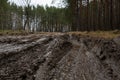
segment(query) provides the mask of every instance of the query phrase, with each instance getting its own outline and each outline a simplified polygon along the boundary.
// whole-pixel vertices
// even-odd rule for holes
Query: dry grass
[[[108,38],[113,38],[119,36],[120,36],[120,31],[119,30],[116,30],[112,31],[93,31],[87,32],[89,31],[79,32],[67,32],[67,34],[73,34],[85,36],[97,37]],[[33,34],[32,32],[20,31],[4,30],[6,31],[0,31],[0,35],[24,35]],[[34,34],[38,34],[51,35],[57,35],[62,33],[59,32],[35,32]]]
[[[4,35],[2,36],[7,35],[27,35],[31,33],[25,32],[27,31],[17,30],[18,31],[10,30],[3,30],[5,31],[0,30],[0,35]]]
[[[87,32],[89,31],[79,32],[69,32],[69,34],[76,34],[86,36],[96,37],[107,38],[111,38],[109,39],[114,38],[120,36],[120,31],[116,30],[112,31],[95,31]]]

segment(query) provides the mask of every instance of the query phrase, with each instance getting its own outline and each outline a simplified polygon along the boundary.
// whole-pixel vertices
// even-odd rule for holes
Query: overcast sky
[[[53,6],[60,7],[62,5],[60,4],[62,0],[55,0],[55,2],[56,3],[52,4],[52,0],[31,0],[31,5],[37,5],[37,4],[45,6],[47,4],[49,6]],[[23,1],[25,0],[10,0],[8,1],[13,2],[17,4],[18,5],[23,5]]]

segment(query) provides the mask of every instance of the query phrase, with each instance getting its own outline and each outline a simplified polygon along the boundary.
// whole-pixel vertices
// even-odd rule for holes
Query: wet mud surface
[[[120,80],[120,37],[119,37],[112,39],[95,38],[87,36],[88,37],[78,35],[70,34],[64,34],[60,34],[50,35],[46,35],[34,34],[23,36],[0,36],[0,80]]]

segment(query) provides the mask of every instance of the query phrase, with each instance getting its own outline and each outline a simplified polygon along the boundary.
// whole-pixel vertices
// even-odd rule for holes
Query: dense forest
[[[120,0],[66,0],[68,4],[68,8],[71,12],[72,16],[72,30],[75,31],[83,31],[88,30],[86,31],[93,30],[91,31],[100,30],[111,30],[120,29]]]
[[[30,4],[26,2],[25,6],[19,6],[14,3],[7,2],[9,1],[7,0],[1,0],[0,3],[0,30],[19,30],[36,31],[44,31],[49,32],[69,30],[68,27],[69,29],[68,25],[68,21],[66,20],[65,11],[66,11],[65,8],[57,8],[53,6],[50,6],[50,7],[46,5],[45,7],[39,5],[35,6],[31,6]]]
[[[50,7],[46,5],[45,7],[38,5],[36,6],[30,5],[30,0],[24,0],[25,4],[25,6],[19,6],[14,3],[11,3],[7,0],[1,0],[0,3],[0,30],[18,30],[37,31],[53,32],[57,31],[61,32],[70,31],[86,31],[105,30],[111,30],[120,29],[120,0],[63,0],[63,2],[66,7],[64,8],[53,7],[53,6]]]

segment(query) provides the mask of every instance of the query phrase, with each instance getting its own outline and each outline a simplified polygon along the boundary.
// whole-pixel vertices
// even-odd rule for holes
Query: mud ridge
[[[17,36],[19,37],[13,36],[6,36],[8,37],[1,36],[0,41],[0,80],[120,80],[120,37],[119,37],[112,39],[107,39],[94,37],[77,35],[73,34],[65,34],[59,33],[61,34],[49,35],[43,35],[35,34],[23,36]]]

